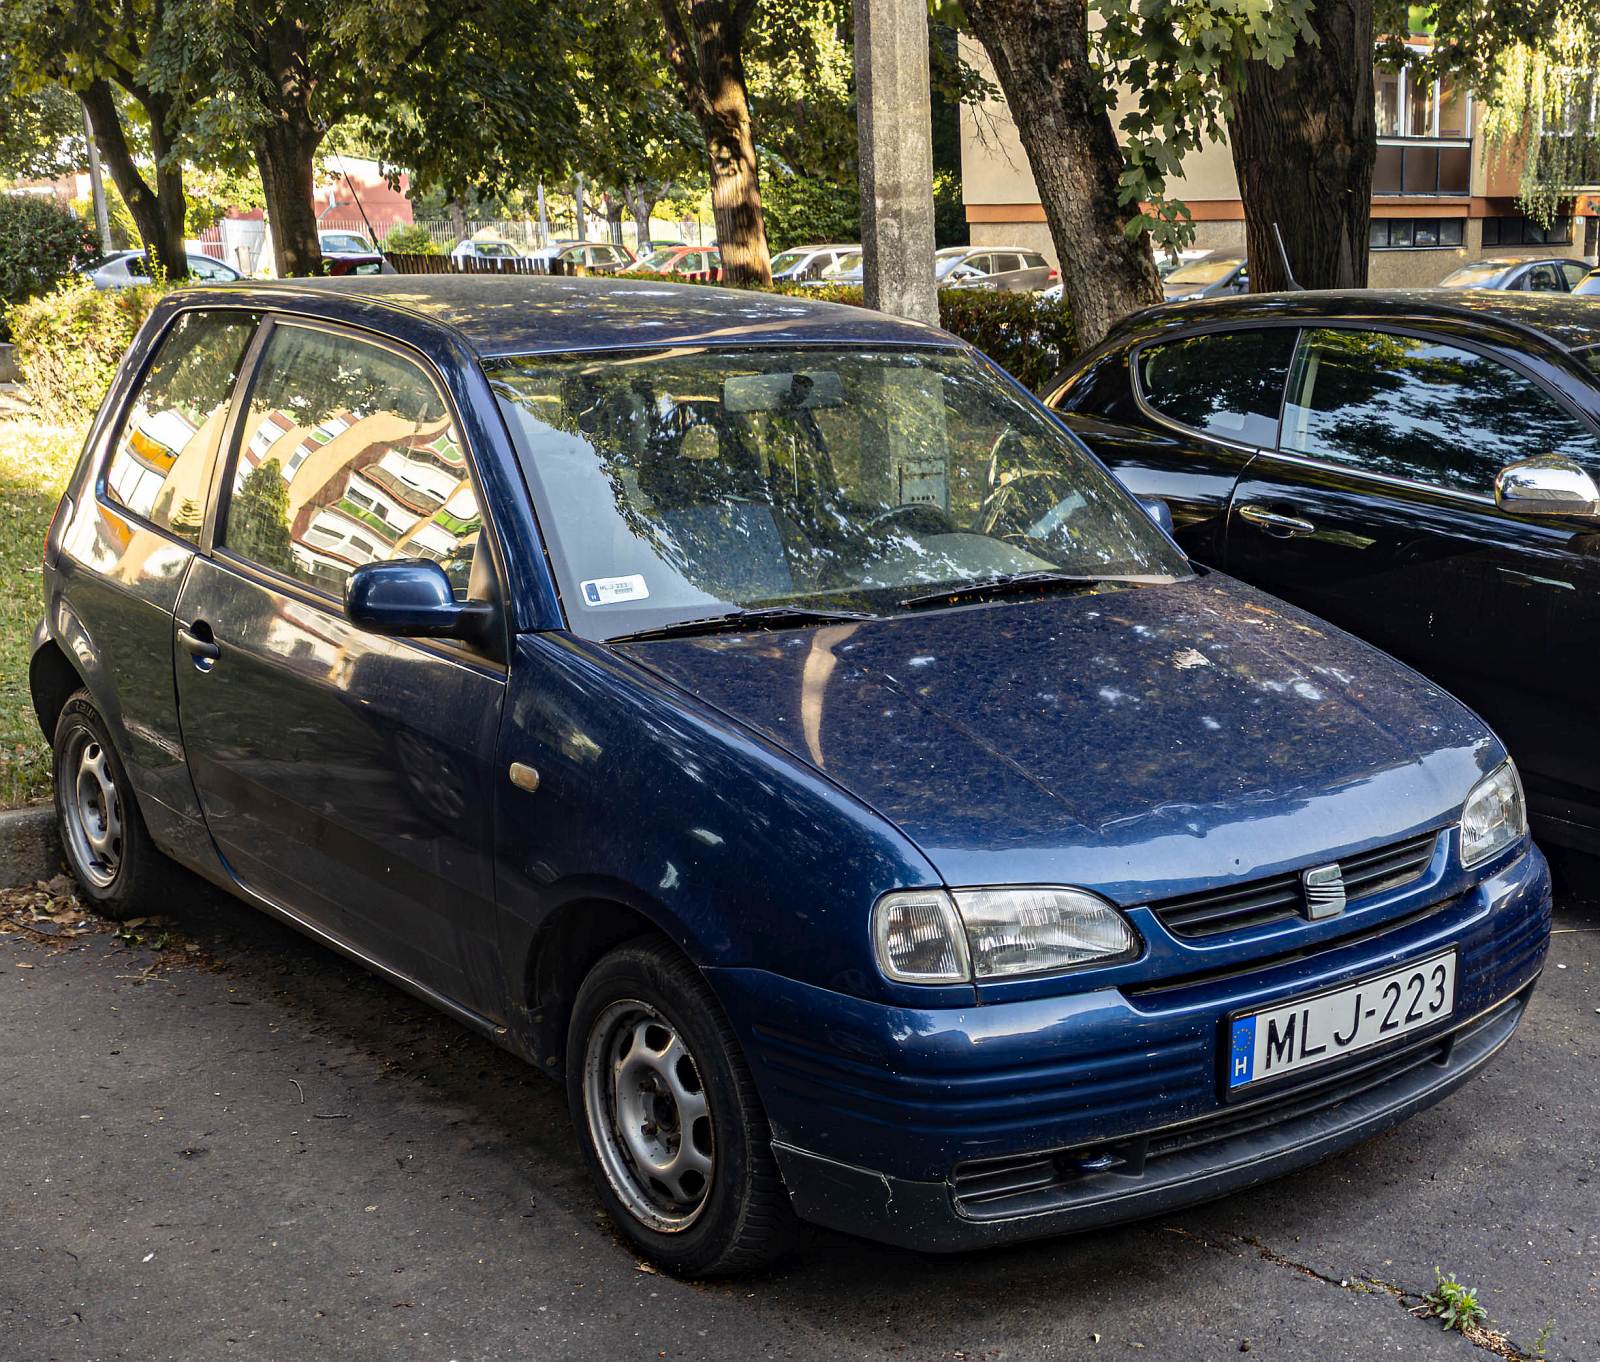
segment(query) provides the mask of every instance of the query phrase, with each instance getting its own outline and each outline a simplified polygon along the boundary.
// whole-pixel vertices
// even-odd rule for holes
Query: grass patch
[[[42,612],[41,558],[43,541],[51,516],[82,444],[82,431],[15,416],[0,418],[0,809],[47,799],[50,789],[49,748],[36,725],[26,676],[32,632]]]

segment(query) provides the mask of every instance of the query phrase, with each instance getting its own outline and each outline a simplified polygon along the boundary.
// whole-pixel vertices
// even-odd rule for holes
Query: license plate
[[[1454,1010],[1457,957],[1454,950],[1351,985],[1229,1020],[1230,1045],[1227,1087],[1230,1092],[1260,1082],[1331,1061],[1428,1026],[1450,1016]]]

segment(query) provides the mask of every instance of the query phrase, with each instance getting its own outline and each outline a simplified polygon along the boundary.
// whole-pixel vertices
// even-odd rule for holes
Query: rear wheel
[[[770,1131],[732,1029],[696,969],[663,942],[633,942],[611,952],[590,971],[576,999],[567,1048],[568,1103],[597,1188],[612,1221],[640,1252],[672,1271],[686,1275],[728,1274],[758,1267],[784,1251],[795,1224],[770,1148]]]
[[[58,718],[54,738],[55,803],[61,839],[68,864],[80,887],[80,897],[102,915],[115,919],[160,909],[162,896],[172,888],[175,867],[156,849],[146,830],[129,780],[103,722],[86,689],[69,696]]]

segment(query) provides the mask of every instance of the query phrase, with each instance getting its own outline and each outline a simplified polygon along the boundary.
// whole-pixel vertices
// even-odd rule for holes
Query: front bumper
[[[1481,1068],[1515,1031],[1544,960],[1550,925],[1550,882],[1543,856],[1532,848],[1459,896],[1309,952],[1287,952],[1244,968],[1019,1002],[922,1011],[880,1006],[749,969],[712,971],[766,1103],[777,1156],[799,1216],[871,1238],[926,1250],[954,1250],[1131,1220],[1227,1193],[1314,1162],[1390,1127],[1445,1096]],[[1445,1027],[1364,1052],[1255,1099],[1227,1103],[1221,1094],[1219,1044],[1224,1016],[1348,982],[1455,945],[1460,954],[1456,1013]]]

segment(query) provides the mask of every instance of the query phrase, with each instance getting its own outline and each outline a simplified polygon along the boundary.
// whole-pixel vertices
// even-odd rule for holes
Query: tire
[[[80,689],[68,698],[57,721],[53,743],[54,798],[61,840],[69,868],[78,882],[80,897],[99,914],[117,921],[144,912],[159,912],[176,885],[177,868],[158,851],[147,832],[129,778],[88,691]]]
[[[614,1225],[641,1254],[674,1274],[693,1277],[736,1274],[762,1267],[788,1248],[797,1225],[770,1148],[769,1126],[731,1026],[696,968],[664,942],[640,940],[616,948],[594,966],[578,990],[567,1040],[567,1088],[572,1119],[599,1196]]]

